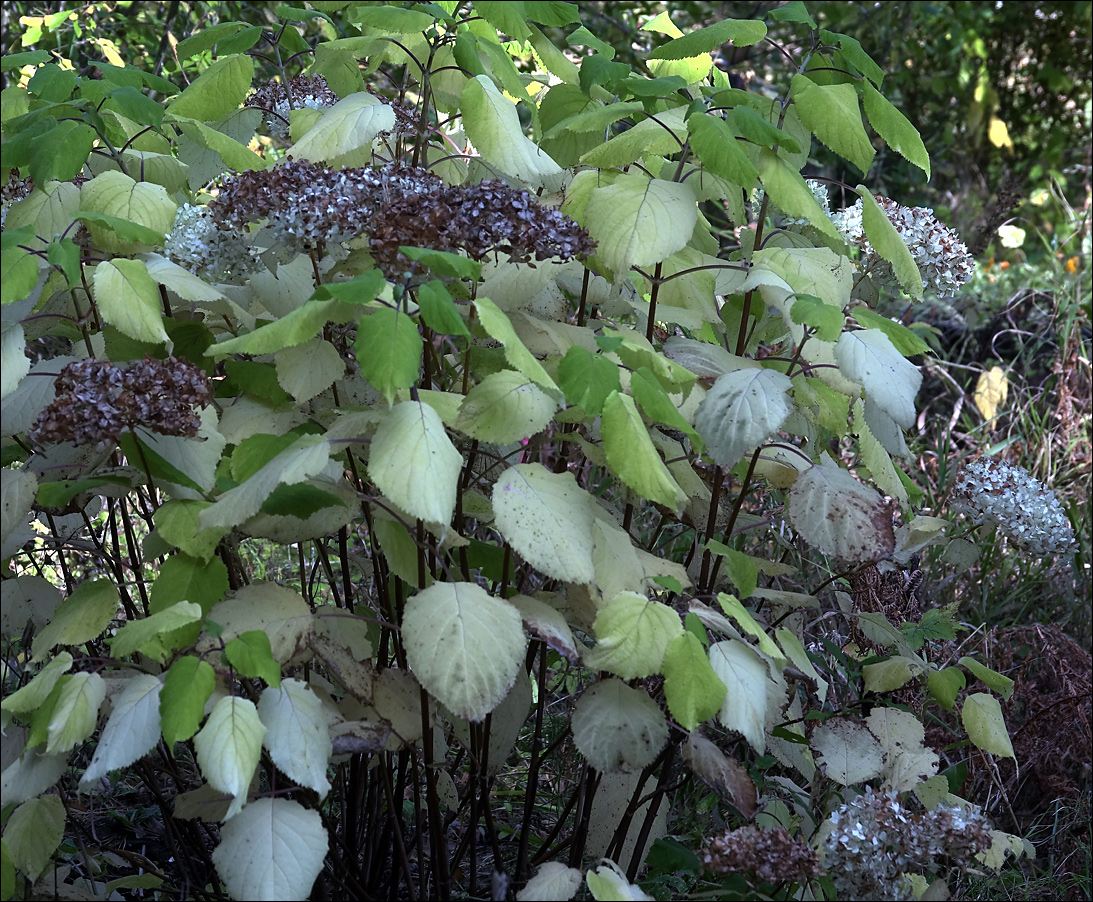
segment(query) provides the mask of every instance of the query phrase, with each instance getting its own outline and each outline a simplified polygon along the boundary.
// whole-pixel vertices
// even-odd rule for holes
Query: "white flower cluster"
[[[981,814],[954,806],[940,805],[931,811],[916,813],[900,803],[896,792],[876,794],[868,787],[865,793],[833,812],[829,819],[834,826],[824,841],[825,867],[840,899],[912,900],[916,898],[909,876],[933,869],[938,858],[947,857],[958,863],[970,861],[975,854],[991,845],[990,823]]]
[[[824,182],[814,179],[807,179],[806,184],[823,213],[830,217],[829,197],[828,188]],[[768,206],[768,214],[772,217],[783,216],[782,225],[787,228],[801,228],[808,227],[811,223],[806,219],[787,216],[771,202]],[[764,189],[760,187],[755,190],[751,203],[752,218],[758,218],[765,194]]]
[[[206,207],[187,203],[180,206],[164,245],[166,253],[170,259],[201,278],[216,282],[237,282],[258,265],[256,250],[248,244],[242,234],[235,230],[218,227]]]
[[[918,267],[923,280],[923,288],[931,291],[941,298],[953,296],[974,274],[975,263],[957,233],[940,223],[928,208],[921,207],[909,208],[877,195],[875,199],[906,244]],[[832,221],[849,242],[860,247],[863,253],[863,262],[875,281],[885,284],[897,284],[890,262],[878,255],[865,236],[862,219],[862,200],[858,199],[856,204],[832,216]]]
[[[971,517],[978,524],[997,525],[1001,531],[1023,549],[1039,555],[1065,553],[1075,546],[1073,529],[1059,500],[1050,489],[1025,470],[1004,461],[981,458],[965,467],[960,474],[952,496],[955,508]]]

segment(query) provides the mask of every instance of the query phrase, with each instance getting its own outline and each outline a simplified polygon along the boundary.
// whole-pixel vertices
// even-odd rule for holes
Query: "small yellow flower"
[[[1078,273],[1080,266],[1080,261],[1078,256],[1073,256],[1066,260],[1065,268],[1068,273],[1073,274]]]

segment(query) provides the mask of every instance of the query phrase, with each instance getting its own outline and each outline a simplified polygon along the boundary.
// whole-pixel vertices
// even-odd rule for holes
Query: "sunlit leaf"
[[[231,696],[226,696],[216,703],[204,726],[196,735],[193,740],[199,766],[208,783],[216,789],[233,797],[226,819],[233,817],[244,805],[251,780],[259,760],[266,728],[260,720],[254,704],[247,699]]]

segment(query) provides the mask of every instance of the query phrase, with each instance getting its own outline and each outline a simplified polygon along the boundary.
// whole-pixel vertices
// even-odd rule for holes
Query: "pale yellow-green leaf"
[[[5,825],[4,840],[12,864],[33,882],[44,872],[63,837],[66,814],[64,805],[59,795],[47,794],[23,803],[13,812]]]
[[[221,539],[228,532],[228,528],[201,528],[199,518],[201,512],[211,507],[211,503],[203,501],[175,500],[164,504],[155,512],[154,520],[158,537],[176,547],[192,557],[208,560],[215,551]]]
[[[685,631],[676,636],[667,646],[661,667],[665,677],[664,686],[665,699],[671,716],[685,729],[693,731],[702,723],[717,714],[722,706],[727,688],[722,680],[714,673],[702,642],[691,632]]]
[[[831,554],[848,561],[859,562],[881,560],[892,552],[895,544],[891,512],[883,498],[876,490],[864,485],[833,462],[812,466],[798,477],[789,492],[787,511],[790,521],[799,534],[811,545],[826,554]]]
[[[216,61],[187,86],[185,90],[172,101],[168,109],[170,114],[204,120],[221,119],[236,109],[244,99],[253,79],[255,62],[246,54],[232,54]]]
[[[989,124],[988,135],[990,141],[995,147],[1013,149],[1014,145],[1012,140],[1009,134],[1008,127],[1005,121],[997,117],[992,117]]]
[[[27,515],[35,499],[38,485],[37,476],[29,470],[6,467],[0,472],[0,541],[4,547],[4,560],[17,549],[13,549],[9,552],[6,547],[13,536],[20,537],[27,522]]]
[[[660,709],[644,690],[632,688],[619,679],[611,678],[594,684],[578,699],[572,718],[572,729],[574,741],[579,751],[596,770],[606,773],[639,770],[653,762],[668,739],[668,725]]]
[[[793,408],[789,393],[792,383],[789,377],[775,370],[746,368],[722,374],[706,394],[695,415],[695,426],[707,446],[710,456],[723,468],[731,468],[748,452],[753,450],[768,439],[785,421]]]
[[[538,385],[558,398],[562,398],[562,392],[540,363],[529,351],[517,334],[509,317],[488,298],[482,297],[475,300],[476,309],[481,322],[489,335],[503,344],[506,361]]]
[[[258,715],[267,730],[263,742],[276,766],[292,780],[315,791],[322,800],[330,790],[327,767],[332,751],[332,743],[327,727],[327,718],[319,698],[306,683],[296,679],[282,679],[280,688],[268,687],[262,692],[257,708]]]
[[[174,292],[183,300],[198,302],[213,302],[221,300],[226,297],[219,289],[175,263],[156,253],[149,253],[141,256],[150,277],[156,282]]]
[[[622,168],[648,155],[666,156],[680,151],[687,137],[687,127],[684,120],[685,107],[658,112],[655,120],[650,118],[643,121],[589,150],[581,158],[582,165],[603,169]]]
[[[307,401],[326,390],[345,374],[345,363],[336,348],[323,338],[318,337],[306,343],[281,350],[274,357],[279,385],[299,402]]]
[[[330,457],[330,444],[321,437],[309,434],[302,436],[281,452],[241,484],[223,493],[214,504],[199,513],[198,521],[202,530],[227,530],[256,515],[265,501],[279,485],[292,485],[306,480],[323,472]]]
[[[80,187],[70,182],[51,181],[42,186],[36,186],[30,195],[15,203],[9,209],[4,225],[4,229],[13,230],[26,225],[34,226],[34,235],[42,241],[31,243],[38,248],[42,248],[56,237],[66,232],[74,221],[71,214],[80,209]]]
[[[688,498],[669,471],[649,436],[649,432],[632,398],[613,390],[604,403],[601,424],[604,448],[609,467],[626,485],[647,499],[675,510],[680,510]]]
[[[843,240],[830,219],[818,203],[799,172],[788,165],[773,151],[765,147],[760,149],[757,165],[760,179],[766,192],[779,209],[790,216],[806,220],[819,231],[835,240]]]
[[[853,433],[858,437],[858,445],[862,461],[870,473],[872,480],[883,493],[899,501],[906,510],[909,502],[906,488],[896,472],[895,466],[883,444],[875,436],[867,423],[863,402],[857,398],[853,405]]]
[[[840,369],[847,378],[862,384],[868,399],[885,411],[895,422],[905,429],[910,427],[915,421],[914,399],[922,382],[922,373],[896,350],[887,336],[879,329],[865,329],[841,334],[836,347],[836,355]]]
[[[506,601],[494,598],[475,583],[437,583],[407,601],[402,626],[402,637],[411,670],[429,693],[458,716],[473,721],[480,721],[504,699],[512,686],[523,660],[527,642],[523,632],[519,611]]]
[[[212,854],[212,861],[230,896],[237,900],[305,900],[310,897],[315,880],[321,871],[329,846],[329,840],[318,811],[305,808],[296,801],[280,798],[263,798],[255,801],[220,828],[221,841]]]
[[[765,722],[767,713],[769,672],[767,665],[750,646],[739,640],[732,639],[714,644],[709,651],[710,662],[714,671],[727,687],[726,696],[721,708],[719,719],[723,725],[742,734],[757,753],[762,754],[765,749]]]
[[[868,727],[881,744],[885,758],[883,790],[906,791],[937,774],[939,760],[936,752],[924,745],[925,731],[922,723],[915,715],[899,709],[886,707],[874,707],[867,720]]]
[[[618,277],[624,278],[633,266],[646,268],[662,261],[686,245],[697,221],[698,210],[694,193],[688,185],[656,179],[650,179],[639,173],[627,173],[609,185],[592,191],[585,207],[582,222],[598,245],[597,256]]]
[[[83,210],[115,217],[142,225],[162,235],[166,235],[172,227],[177,210],[177,204],[163,186],[144,181],[138,182],[119,171],[106,171],[85,183],[80,191],[80,205]],[[143,246],[118,239],[111,229],[98,223],[90,222],[88,228],[96,247],[115,253],[128,253]]]
[[[211,786],[233,797],[225,819],[229,820],[238,813],[245,803],[249,786],[259,760],[266,729],[259,717],[254,704],[245,698],[226,696],[216,703],[203,728],[194,736],[193,741],[201,771]]]
[[[758,640],[759,649],[781,667],[785,665],[785,656],[759,623],[755,619],[753,615],[747,610],[736,596],[718,593],[718,601],[725,613],[736,621],[745,633],[754,637]]]
[[[565,171],[532,141],[524,135],[515,105],[496,88],[489,77],[480,75],[466,81],[460,101],[466,135],[485,162],[503,174],[516,178],[532,190],[544,188],[550,191],[558,190],[564,182]]]
[[[4,712],[18,713],[29,713],[37,709],[49,696],[60,677],[72,668],[73,658],[69,652],[63,651],[58,654],[25,685],[1,701],[0,707]]]
[[[159,636],[201,619],[203,613],[200,604],[195,602],[181,601],[155,614],[128,622],[108,641],[112,655],[116,658],[124,657],[138,650]]]
[[[505,471],[494,485],[492,499],[497,528],[505,539],[531,565],[551,578],[580,583],[592,583],[595,578],[593,555],[593,515],[590,505],[595,503],[568,472],[554,474],[538,463],[516,465]]]
[[[313,127],[287,151],[295,159],[305,159],[313,162],[330,161],[370,144],[382,132],[388,131],[395,127],[395,115],[390,105],[384,104],[376,97],[365,92],[357,92],[341,100],[327,110]]]
[[[914,679],[922,675],[924,669],[919,662],[899,656],[895,656],[874,664],[868,664],[863,667],[864,684],[867,691],[878,692],[888,692],[899,688]]]
[[[906,243],[894,225],[877,202],[870,190],[862,184],[855,189],[862,199],[862,222],[865,236],[875,251],[892,265],[893,271],[900,285],[915,299],[922,299],[923,285],[921,274],[917,264]]]
[[[810,745],[824,766],[828,777],[843,786],[870,781],[881,775],[884,765],[884,751],[880,743],[864,724],[849,719],[833,718],[816,727],[812,734]]]
[[[577,643],[563,613],[544,600],[524,595],[517,595],[508,600],[520,613],[524,626],[533,636],[538,638],[573,664],[577,663],[580,658]]]
[[[200,426],[196,436],[163,435],[138,427],[137,432],[141,443],[189,478],[204,491],[210,491],[216,483],[216,468],[228,441],[218,428],[216,407],[210,405],[199,412]],[[173,497],[193,497],[185,494],[185,489],[167,489]]]
[[[164,326],[158,286],[142,261],[116,258],[96,265],[92,280],[92,288],[98,310],[104,321],[134,340],[156,344],[170,341]]]
[[[97,638],[115,616],[118,604],[119,596],[116,586],[107,579],[101,578],[82,582],[58,608],[49,624],[36,635],[33,642],[34,661],[43,660],[50,650],[58,645],[79,645]]]
[[[25,334],[21,324],[5,322],[0,325],[0,398],[7,398],[15,392],[20,383],[30,370],[31,362],[25,353]]]
[[[162,684],[158,677],[148,674],[138,674],[127,681],[125,687],[113,704],[113,709],[103,729],[92,760],[80,780],[79,787],[81,791],[90,791],[97,781],[112,771],[127,767],[153,749],[160,737],[159,695]]]
[[[973,397],[974,403],[984,419],[989,420],[994,419],[999,409],[1006,403],[1008,392],[1008,380],[1005,370],[995,365],[988,371],[981,373],[977,381]]]
[[[462,403],[453,428],[481,441],[504,444],[526,438],[539,432],[549,423],[558,406],[557,402],[521,373],[511,370],[503,370],[487,376],[467,394]]]
[[[1027,839],[1001,831],[993,830],[991,834],[992,844],[990,848],[977,854],[976,858],[994,871],[1002,870],[1008,856],[1018,858],[1023,854],[1031,859],[1036,857],[1035,848]]]
[[[207,618],[223,627],[219,639],[205,637],[199,642],[198,651],[203,654],[215,648],[220,648],[220,640],[227,642],[248,631],[259,630],[265,631],[270,640],[272,658],[280,664],[284,664],[305,648],[312,625],[311,611],[303,597],[293,590],[270,582],[256,581],[235,591],[231,596],[215,605]]]
[[[610,601],[621,592],[627,591],[641,593],[644,588],[644,572],[638,553],[628,533],[623,530],[610,517],[597,517],[593,527],[593,560],[595,568],[595,582],[605,600]]]
[[[446,434],[441,418],[431,406],[418,401],[396,403],[387,413],[377,429],[372,441],[368,467],[369,475],[383,493],[412,517],[446,527],[454,514],[459,475],[463,464],[462,456]]]
[[[974,693],[965,699],[961,712],[961,719],[970,740],[979,748],[988,753],[1005,757],[1016,758],[999,702],[994,696],[984,693]]]
[[[780,628],[775,630],[775,637],[793,667],[813,679],[817,685],[816,695],[821,704],[826,700],[828,685],[827,681],[820,676],[796,634],[789,630]]]
[[[593,898],[600,902],[651,902],[654,897],[648,895],[636,884],[630,883],[621,869],[613,861],[605,860],[601,864],[587,872],[586,879]]]
[[[542,864],[538,869],[535,875],[516,896],[517,902],[568,902],[577,892],[583,878],[580,870],[569,867],[563,863],[555,861]]]
[[[649,676],[659,672],[668,644],[683,631],[679,616],[672,608],[633,592],[621,592],[599,611],[595,621],[596,645],[584,654],[584,665],[591,669],[609,671],[626,680]]]
[[[57,754],[69,751],[89,736],[95,728],[99,709],[106,693],[106,683],[99,674],[84,671],[75,674],[61,687],[55,707],[47,729],[48,738],[46,754]]]

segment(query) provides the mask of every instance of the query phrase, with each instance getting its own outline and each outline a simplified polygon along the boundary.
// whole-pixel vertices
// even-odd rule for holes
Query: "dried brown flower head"
[[[721,874],[734,872],[751,873],[763,882],[776,885],[786,882],[801,882],[820,875],[821,871],[815,850],[805,842],[792,836],[783,828],[764,830],[752,824],[726,833],[712,840],[702,853],[702,862],[706,870]]]
[[[29,433],[31,439],[40,443],[72,442],[76,444],[92,444],[104,448],[114,443],[125,428],[142,427],[161,434],[193,437],[202,425],[197,410],[209,405],[212,395],[207,376],[200,368],[187,361],[172,357],[160,360],[147,356],[143,360],[122,368],[111,362],[91,358],[67,364],[54,382],[58,396],[39,415]]]
[[[287,138],[289,134],[289,114],[291,110],[305,108],[325,110],[337,103],[339,98],[329,87],[325,78],[321,75],[293,77],[287,84],[272,81],[253,91],[247,101],[249,105],[260,108],[266,112],[265,120],[267,129],[272,136]]]

